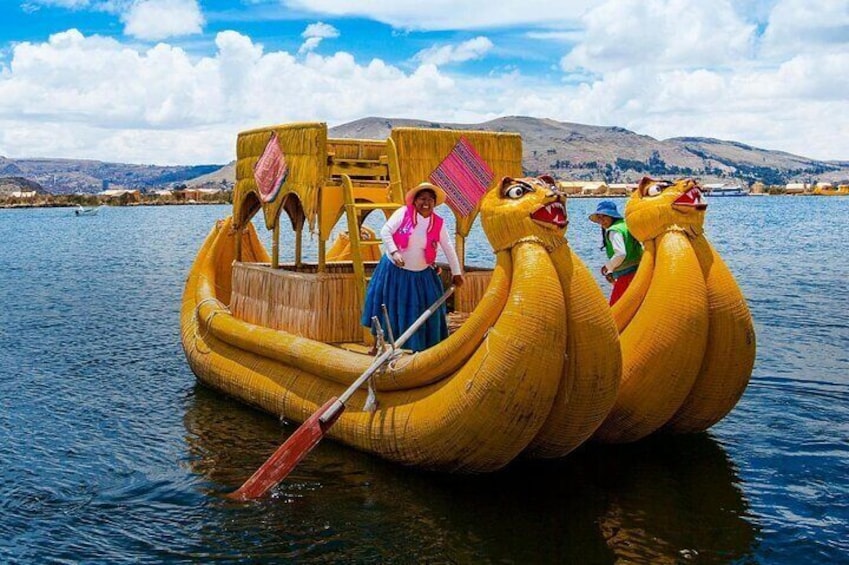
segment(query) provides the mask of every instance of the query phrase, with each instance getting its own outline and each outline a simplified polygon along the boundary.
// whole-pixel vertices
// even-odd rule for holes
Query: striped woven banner
[[[275,199],[287,177],[289,172],[285,157],[279,143],[277,133],[274,132],[268,142],[261,156],[254,166],[254,178],[260,193],[261,202],[268,203]]]
[[[451,151],[429,176],[429,181],[445,190],[447,200],[454,210],[464,217],[474,212],[480,200],[486,192],[494,177],[493,171],[465,137],[461,137],[457,143]]]

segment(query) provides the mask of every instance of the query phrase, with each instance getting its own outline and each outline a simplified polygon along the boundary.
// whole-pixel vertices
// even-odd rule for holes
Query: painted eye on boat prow
[[[509,186],[504,190],[503,195],[508,198],[513,199],[518,199],[522,197],[527,193],[532,192],[532,188],[526,185],[522,184],[514,184]]]
[[[658,196],[670,185],[666,183],[653,183],[644,188],[644,196],[649,197],[653,197]]]

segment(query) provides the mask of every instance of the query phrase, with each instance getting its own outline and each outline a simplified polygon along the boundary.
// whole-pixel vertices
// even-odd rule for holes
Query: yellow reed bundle
[[[318,195],[327,175],[327,126],[323,123],[294,123],[274,126],[241,132],[237,139],[236,185],[234,197],[234,218],[243,218],[241,207],[251,193],[258,201],[260,197],[253,175],[255,164],[263,152],[273,132],[277,133],[280,147],[284,154],[289,170],[289,175],[280,192],[272,202],[262,205],[267,229],[273,229],[285,197],[286,193],[295,193],[299,198],[310,226],[314,226],[318,205]]]
[[[408,189],[427,179],[433,171],[451,151],[461,138],[466,138],[494,173],[493,185],[497,184],[505,176],[518,177],[522,176],[522,144],[520,135],[515,133],[488,132],[484,131],[440,130],[417,128],[394,128],[390,134],[397,148],[401,181],[403,188]],[[459,217],[455,211],[457,218],[457,232],[465,238],[468,234],[476,216],[476,212],[467,217]]]
[[[706,430],[726,416],[735,406],[747,387],[755,363],[756,344],[753,322],[744,297],[731,272],[725,263],[703,235],[692,241],[704,275],[708,301],[709,325],[705,355],[695,383],[684,403],[670,421],[665,424],[664,430],[675,433],[692,433]]]
[[[561,385],[552,410],[544,426],[525,452],[527,458],[557,458],[565,456],[588,439],[605,419],[616,399],[621,373],[621,354],[617,331],[605,298],[595,281],[591,272],[568,246],[564,245],[554,250],[551,255],[566,298],[567,346]]]
[[[352,261],[352,254],[350,238],[348,232],[340,232],[336,239],[326,253],[326,260],[330,262],[348,262]],[[361,256],[363,261],[379,261],[382,252],[380,246],[371,245],[361,246]],[[361,238],[364,240],[372,240],[377,237],[374,231],[365,226],[361,228]]]
[[[340,232],[326,253],[326,261],[351,261],[351,247],[350,238],[347,232]]]

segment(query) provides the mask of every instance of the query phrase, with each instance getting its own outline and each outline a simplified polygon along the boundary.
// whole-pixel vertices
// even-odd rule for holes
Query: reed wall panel
[[[490,283],[492,276],[492,270],[471,270],[464,273],[464,284],[455,290],[454,303],[455,312],[470,313],[475,309],[485,293]]]
[[[237,263],[233,267],[233,286],[231,300],[231,309],[235,317],[245,321],[312,339],[330,343],[362,341],[363,332],[360,323],[360,308],[351,264],[327,264],[327,272],[317,273],[314,265],[304,265],[296,272],[291,264],[276,270],[265,264]]]

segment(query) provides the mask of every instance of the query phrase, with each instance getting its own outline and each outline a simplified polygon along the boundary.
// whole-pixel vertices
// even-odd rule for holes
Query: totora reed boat
[[[445,189],[455,219],[457,251],[466,274],[466,283],[456,291],[449,309],[453,333],[444,341],[420,353],[399,352],[358,391],[327,434],[335,440],[398,463],[442,471],[483,472],[497,470],[517,458],[561,458],[590,438],[611,442],[634,441],[666,425],[687,400],[702,358],[687,363],[689,386],[663,402],[663,417],[647,418],[633,410],[656,410],[652,403],[619,398],[620,388],[639,392],[652,363],[643,361],[652,348],[641,345],[651,332],[651,312],[657,312],[652,283],[639,284],[626,312],[612,312],[591,273],[567,244],[565,197],[548,177],[522,178],[522,141],[517,134],[474,131],[394,128],[386,140],[330,139],[324,123],[296,123],[252,130],[238,135],[233,215],[217,223],[205,240],[188,275],[181,312],[182,342],[190,367],[202,383],[278,417],[301,423],[363,375],[375,359],[366,353],[374,338],[359,322],[367,281],[380,255],[379,240],[361,224],[374,210],[388,216],[402,204],[404,189],[427,179]],[[465,266],[465,240],[478,217],[495,256],[494,269]],[[284,211],[295,233],[291,261],[281,262],[279,236]],[[692,307],[698,315],[702,355],[708,342],[708,298]],[[301,259],[304,227],[317,236],[317,262]],[[665,281],[666,255],[659,253],[641,278]],[[251,221],[259,213],[273,236],[270,253],[261,243]],[[330,236],[341,219],[348,232],[328,250]],[[730,410],[726,402],[683,432]],[[735,403],[748,376],[736,380]],[[666,252],[667,246],[649,240],[648,244]],[[619,343],[638,348],[631,356]],[[652,386],[670,376],[653,376]]]

